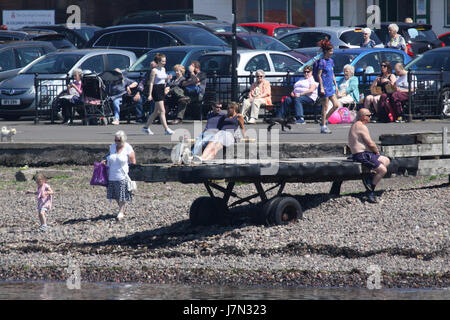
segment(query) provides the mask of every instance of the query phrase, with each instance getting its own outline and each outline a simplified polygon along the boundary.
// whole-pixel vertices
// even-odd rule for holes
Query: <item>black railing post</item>
[[[411,88],[412,75],[412,71],[409,71],[407,76],[408,84],[408,122],[412,122],[412,93],[413,95]],[[417,84],[417,82],[415,85],[416,88]]]
[[[39,123],[39,105],[40,101],[38,99],[38,78],[37,80],[38,75],[39,74],[35,73],[34,78],[35,96],[35,116],[34,123],[37,124]]]

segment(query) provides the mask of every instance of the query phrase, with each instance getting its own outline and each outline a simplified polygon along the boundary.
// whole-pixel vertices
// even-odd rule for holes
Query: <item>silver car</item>
[[[317,47],[318,42],[328,37],[334,48],[359,48],[363,38],[363,29],[359,27],[313,27],[309,28],[303,28],[288,33],[278,39],[292,49]],[[384,47],[377,35],[372,31],[370,38],[375,41],[376,47]]]
[[[0,82],[0,117],[9,120],[16,120],[23,116],[31,116],[35,114],[35,89],[34,85],[35,75],[39,78],[52,79],[63,79],[68,76],[71,77],[74,69],[88,70],[96,73],[100,73],[106,70],[112,70],[116,68],[123,70],[130,67],[136,60],[136,55],[132,52],[123,50],[107,49],[81,49],[79,50],[67,50],[50,53],[34,61],[22,69],[17,76]],[[52,80],[48,80],[48,84],[52,84]],[[60,83],[61,80],[54,81]],[[59,89],[62,93],[63,88]]]

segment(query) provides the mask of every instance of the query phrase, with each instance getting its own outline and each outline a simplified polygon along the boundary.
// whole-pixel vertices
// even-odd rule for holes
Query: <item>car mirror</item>
[[[355,71],[355,75],[360,75],[364,74],[364,69],[362,68],[357,68]]]

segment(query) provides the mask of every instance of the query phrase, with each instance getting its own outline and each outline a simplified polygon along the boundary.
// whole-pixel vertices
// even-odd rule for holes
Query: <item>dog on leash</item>
[[[13,142],[13,136],[16,135],[16,130],[15,128],[7,129],[7,127],[2,127],[1,132],[1,142],[3,142],[6,137],[6,141]]]

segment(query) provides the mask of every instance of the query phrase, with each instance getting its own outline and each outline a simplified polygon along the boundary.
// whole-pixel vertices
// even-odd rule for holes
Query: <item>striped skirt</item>
[[[131,201],[132,199],[132,192],[127,190],[127,179],[120,181],[108,181],[107,192],[107,199],[113,200],[111,199],[117,200],[120,202]]]

